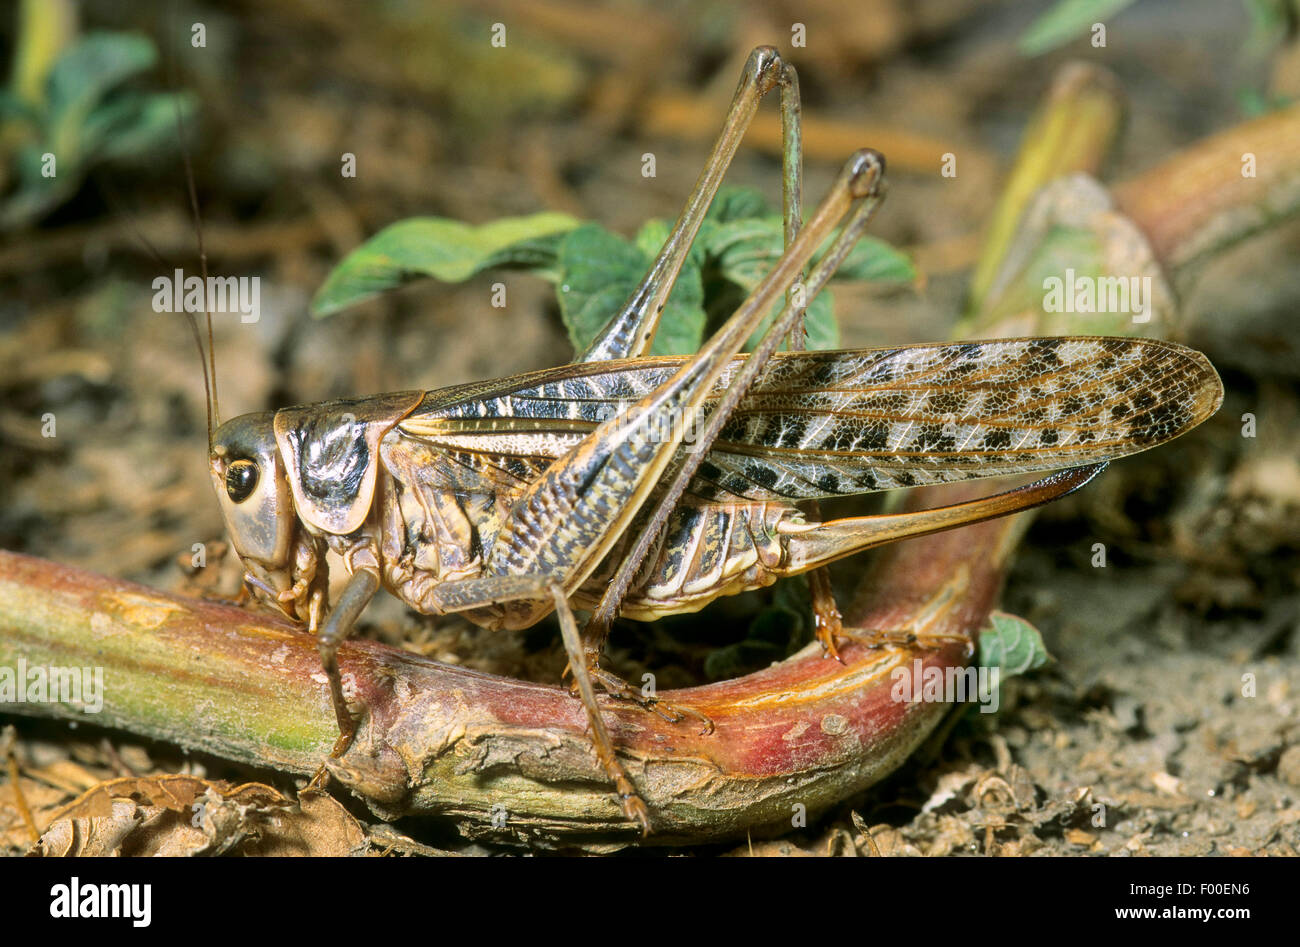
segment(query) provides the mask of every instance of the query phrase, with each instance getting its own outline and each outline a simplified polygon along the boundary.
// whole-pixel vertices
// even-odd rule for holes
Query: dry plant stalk
[[[336,725],[313,637],[288,622],[230,606],[180,597],[25,556],[0,552],[0,665],[104,667],[103,711],[95,717],[62,703],[15,703],[17,713],[91,722],[248,764],[302,774],[315,771],[335,740]],[[699,707],[716,722],[716,733],[702,736],[692,721],[673,725],[640,709],[602,698],[603,709],[625,760],[655,818],[651,843],[698,842],[787,829],[796,803],[813,813],[869,786],[895,769],[933,729],[950,705],[893,701],[891,670],[919,658],[928,667],[961,667],[967,661],[960,643],[936,650],[843,648],[844,664],[824,659],[816,643],[779,665],[735,680],[663,695]],[[464,834],[601,850],[634,842],[640,831],[624,818],[592,750],[582,706],[560,688],[506,679],[441,664],[369,640],[345,644],[340,661],[369,712],[347,765],[333,764],[332,773],[383,817],[442,815],[454,817]],[[924,634],[973,636],[986,621],[1023,519],[1007,518],[885,549],[868,581],[869,592],[848,612],[851,624],[871,628],[908,628]]]
[[[1156,256],[1170,272],[1218,252],[1295,213],[1300,206],[1300,103],[1226,129],[1190,146],[1138,176],[1114,187],[1116,205],[1133,219],[1149,239]]]

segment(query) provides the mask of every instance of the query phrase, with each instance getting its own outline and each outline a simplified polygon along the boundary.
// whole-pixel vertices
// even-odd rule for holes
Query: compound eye
[[[256,487],[259,476],[259,470],[257,464],[250,460],[243,459],[230,462],[225,475],[225,484],[228,496],[234,503],[241,503],[249,497]]]

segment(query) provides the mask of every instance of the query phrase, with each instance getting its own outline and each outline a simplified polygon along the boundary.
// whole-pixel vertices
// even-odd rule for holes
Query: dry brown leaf
[[[885,824],[871,826],[871,834],[882,857],[896,857],[900,856],[919,857],[923,854],[920,849],[907,840],[903,834],[896,828]]]
[[[177,811],[189,809],[197,798],[205,792],[209,785],[223,786],[227,784],[212,784],[196,777],[178,774],[146,777],[122,777],[97,784],[54,814],[55,820],[107,818],[114,810],[114,802],[119,799],[132,800]]]
[[[1065,838],[1069,843],[1087,848],[1091,848],[1098,840],[1097,836],[1081,829],[1070,829],[1065,832]]]
[[[100,778],[96,776],[88,769],[70,759],[55,760],[46,766],[25,768],[28,775],[74,796],[84,792],[100,782]]]
[[[336,799],[324,793],[306,792],[299,797],[299,806],[295,811],[277,813],[270,816],[262,827],[261,839],[247,849],[248,853],[271,856],[305,855],[310,856],[349,856],[365,852],[369,848],[367,836],[363,828]]]
[[[11,783],[0,784],[0,848],[22,851],[27,849],[32,843],[31,833],[16,802]],[[44,785],[24,776],[20,782],[21,792],[37,826],[48,824],[49,818],[45,813],[51,810],[66,798],[66,793],[62,790]]]
[[[162,856],[218,855],[230,853],[273,855],[349,855],[367,851],[367,837],[361,825],[332,797],[318,793],[305,793],[297,802],[269,786],[253,783],[238,786],[177,774],[154,777],[130,777],[103,782],[53,813],[51,826],[32,850],[33,855]]]
[[[98,857],[120,855],[124,840],[139,826],[140,820],[137,806],[128,800],[122,800],[112,804],[108,813],[100,817],[56,820],[28,854],[61,857],[85,856]]]

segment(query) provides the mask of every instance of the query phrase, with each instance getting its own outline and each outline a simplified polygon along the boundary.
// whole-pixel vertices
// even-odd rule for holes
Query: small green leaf
[[[757,285],[784,251],[783,224],[780,217],[769,216],[761,218],[749,218],[727,222],[716,227],[710,235],[708,253],[717,259],[723,275],[749,292]]]
[[[1039,668],[1052,660],[1037,629],[1019,617],[995,610],[990,616],[990,625],[981,632],[979,639],[979,666],[999,668],[1002,680]]]
[[[770,215],[771,211],[766,199],[758,190],[747,187],[726,187],[720,188],[704,220],[717,224],[722,224],[732,221]]]
[[[635,291],[652,260],[652,254],[595,224],[586,224],[568,233],[559,246],[559,277],[557,289],[563,319],[576,350],[582,350]],[[694,354],[702,341],[705,322],[701,274],[697,265],[688,258],[666,303],[651,354]],[[639,243],[654,244],[653,234]]]
[[[805,348],[812,350],[823,350],[834,349],[839,346],[840,337],[837,323],[834,316],[833,296],[829,289],[825,289],[813,299],[805,312]],[[746,342],[746,350],[753,351],[761,342],[762,336],[784,307],[784,299],[769,314]]]
[[[727,277],[748,290],[752,290],[780,257],[784,250],[783,224],[779,216],[734,221],[720,226],[711,235],[710,253],[717,254],[722,271]],[[891,282],[914,282],[918,275],[909,256],[884,241],[871,237],[863,237],[853,248],[837,270],[834,279]],[[818,256],[830,248],[832,237],[819,251]]]
[[[52,68],[47,81],[48,126],[49,143],[61,160],[70,164],[80,163],[83,153],[80,137],[83,125],[96,106],[117,86],[133,75],[152,67],[158,57],[153,43],[146,36],[130,33],[94,32],[85,36],[61,55]]]
[[[197,98],[188,94],[131,94],[117,97],[94,110],[87,118],[82,131],[83,153],[86,165],[93,160],[121,160],[147,155],[157,148],[173,145],[177,139],[179,127],[190,121],[197,110]],[[179,125],[177,113],[178,106],[181,113]]]
[[[805,313],[806,348],[812,350],[827,350],[839,348],[840,336],[837,322],[834,315],[834,305],[832,291],[825,288],[810,304]]]
[[[716,259],[725,247],[735,239],[734,232],[727,229],[729,225],[771,216],[772,212],[763,195],[755,189],[742,187],[720,188],[710,207],[691,247],[691,256],[702,269],[708,266],[709,262]]]
[[[568,233],[562,241],[558,250],[559,279],[557,290],[562,317],[576,352],[585,348],[636,287],[634,272],[644,263],[645,255],[638,248],[596,224],[585,224]]]
[[[69,197],[79,185],[81,179],[75,174],[59,174],[54,177],[47,177],[41,172],[45,166],[44,146],[28,142],[18,148],[14,160],[19,187],[0,204],[0,232],[22,226],[46,213]]]
[[[783,224],[779,216],[736,220],[717,226],[711,234],[710,253],[716,253],[719,268],[724,276],[748,292],[753,290],[784,252]],[[854,247],[836,273],[835,279],[856,279],[909,282],[916,280],[916,271],[909,257],[886,243],[874,238],[865,238]],[[812,300],[806,313],[807,345],[808,349],[831,349],[837,347],[840,339],[830,291],[825,289]],[[756,347],[763,330],[777,316],[775,310],[748,342],[748,348]]]
[[[1036,19],[1025,31],[1018,40],[1018,47],[1023,54],[1031,56],[1040,54],[1060,46],[1088,32],[1094,24],[1105,20],[1132,4],[1135,0],[1061,0],[1056,5]]]
[[[646,222],[637,234],[634,242],[646,259],[653,260],[659,253],[671,232],[672,223],[664,219],[653,219]]]
[[[524,217],[506,218],[478,226],[438,217],[411,218],[391,225],[351,252],[331,273],[314,298],[311,309],[316,317],[323,317],[417,277],[426,276],[448,282],[461,282],[490,267],[517,266],[538,269],[554,267],[562,236],[579,225],[577,220],[567,214],[548,212]]]
[[[37,110],[17,96],[3,89],[0,89],[0,123],[7,124],[11,122],[19,122],[34,125],[39,121],[39,115]]]
[[[154,45],[148,37],[134,33],[97,31],[88,33],[61,54],[47,77],[47,101],[50,111],[56,115],[67,109],[86,111],[115,87],[131,76],[152,67],[156,61],[157,55]]]
[[[719,190],[706,215],[690,248],[689,258],[702,268],[736,238],[734,230],[725,228],[732,223],[744,223],[758,217],[770,216],[771,212],[762,194],[755,189],[742,187],[726,187]],[[670,234],[675,221],[658,217],[646,222],[638,233],[635,243],[651,259],[656,258]],[[742,226],[738,232],[743,235],[754,228]]]
[[[879,282],[915,283],[919,277],[916,268],[909,256],[886,242],[877,238],[865,236],[854,246],[836,272],[836,280],[858,280]]]

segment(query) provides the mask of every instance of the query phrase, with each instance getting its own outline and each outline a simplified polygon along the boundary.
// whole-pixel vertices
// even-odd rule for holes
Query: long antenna
[[[148,256],[158,265],[165,270],[174,271],[178,269],[174,262],[164,257],[142,231],[133,213],[105,178],[96,178],[96,182],[110,207],[117,214],[125,219],[133,237],[143,248]],[[208,366],[197,323],[192,313],[185,312],[186,316],[192,330],[204,376],[205,406],[207,417],[209,448],[214,434],[212,396],[209,386]]]
[[[191,211],[197,239],[207,335],[207,357],[205,361],[199,329],[194,314],[186,310],[198,347],[204,375],[207,409],[208,443],[211,448],[219,416],[215,367],[214,343],[211,313],[208,304],[208,276],[207,257],[196,187],[180,101],[176,98],[175,107]]]
[[[219,424],[219,417],[212,318],[208,303],[208,277],[207,258],[196,186],[179,91],[175,91],[174,103],[179,141],[184,167],[191,212],[197,239],[207,335],[207,350],[205,355],[201,334],[194,314],[185,310],[198,350],[204,381],[207,421],[207,436],[209,452],[212,448],[216,428]],[[174,44],[177,36],[177,24],[176,5],[172,3],[170,11],[170,40],[167,51],[171,84],[174,90],[179,90],[178,73]]]

